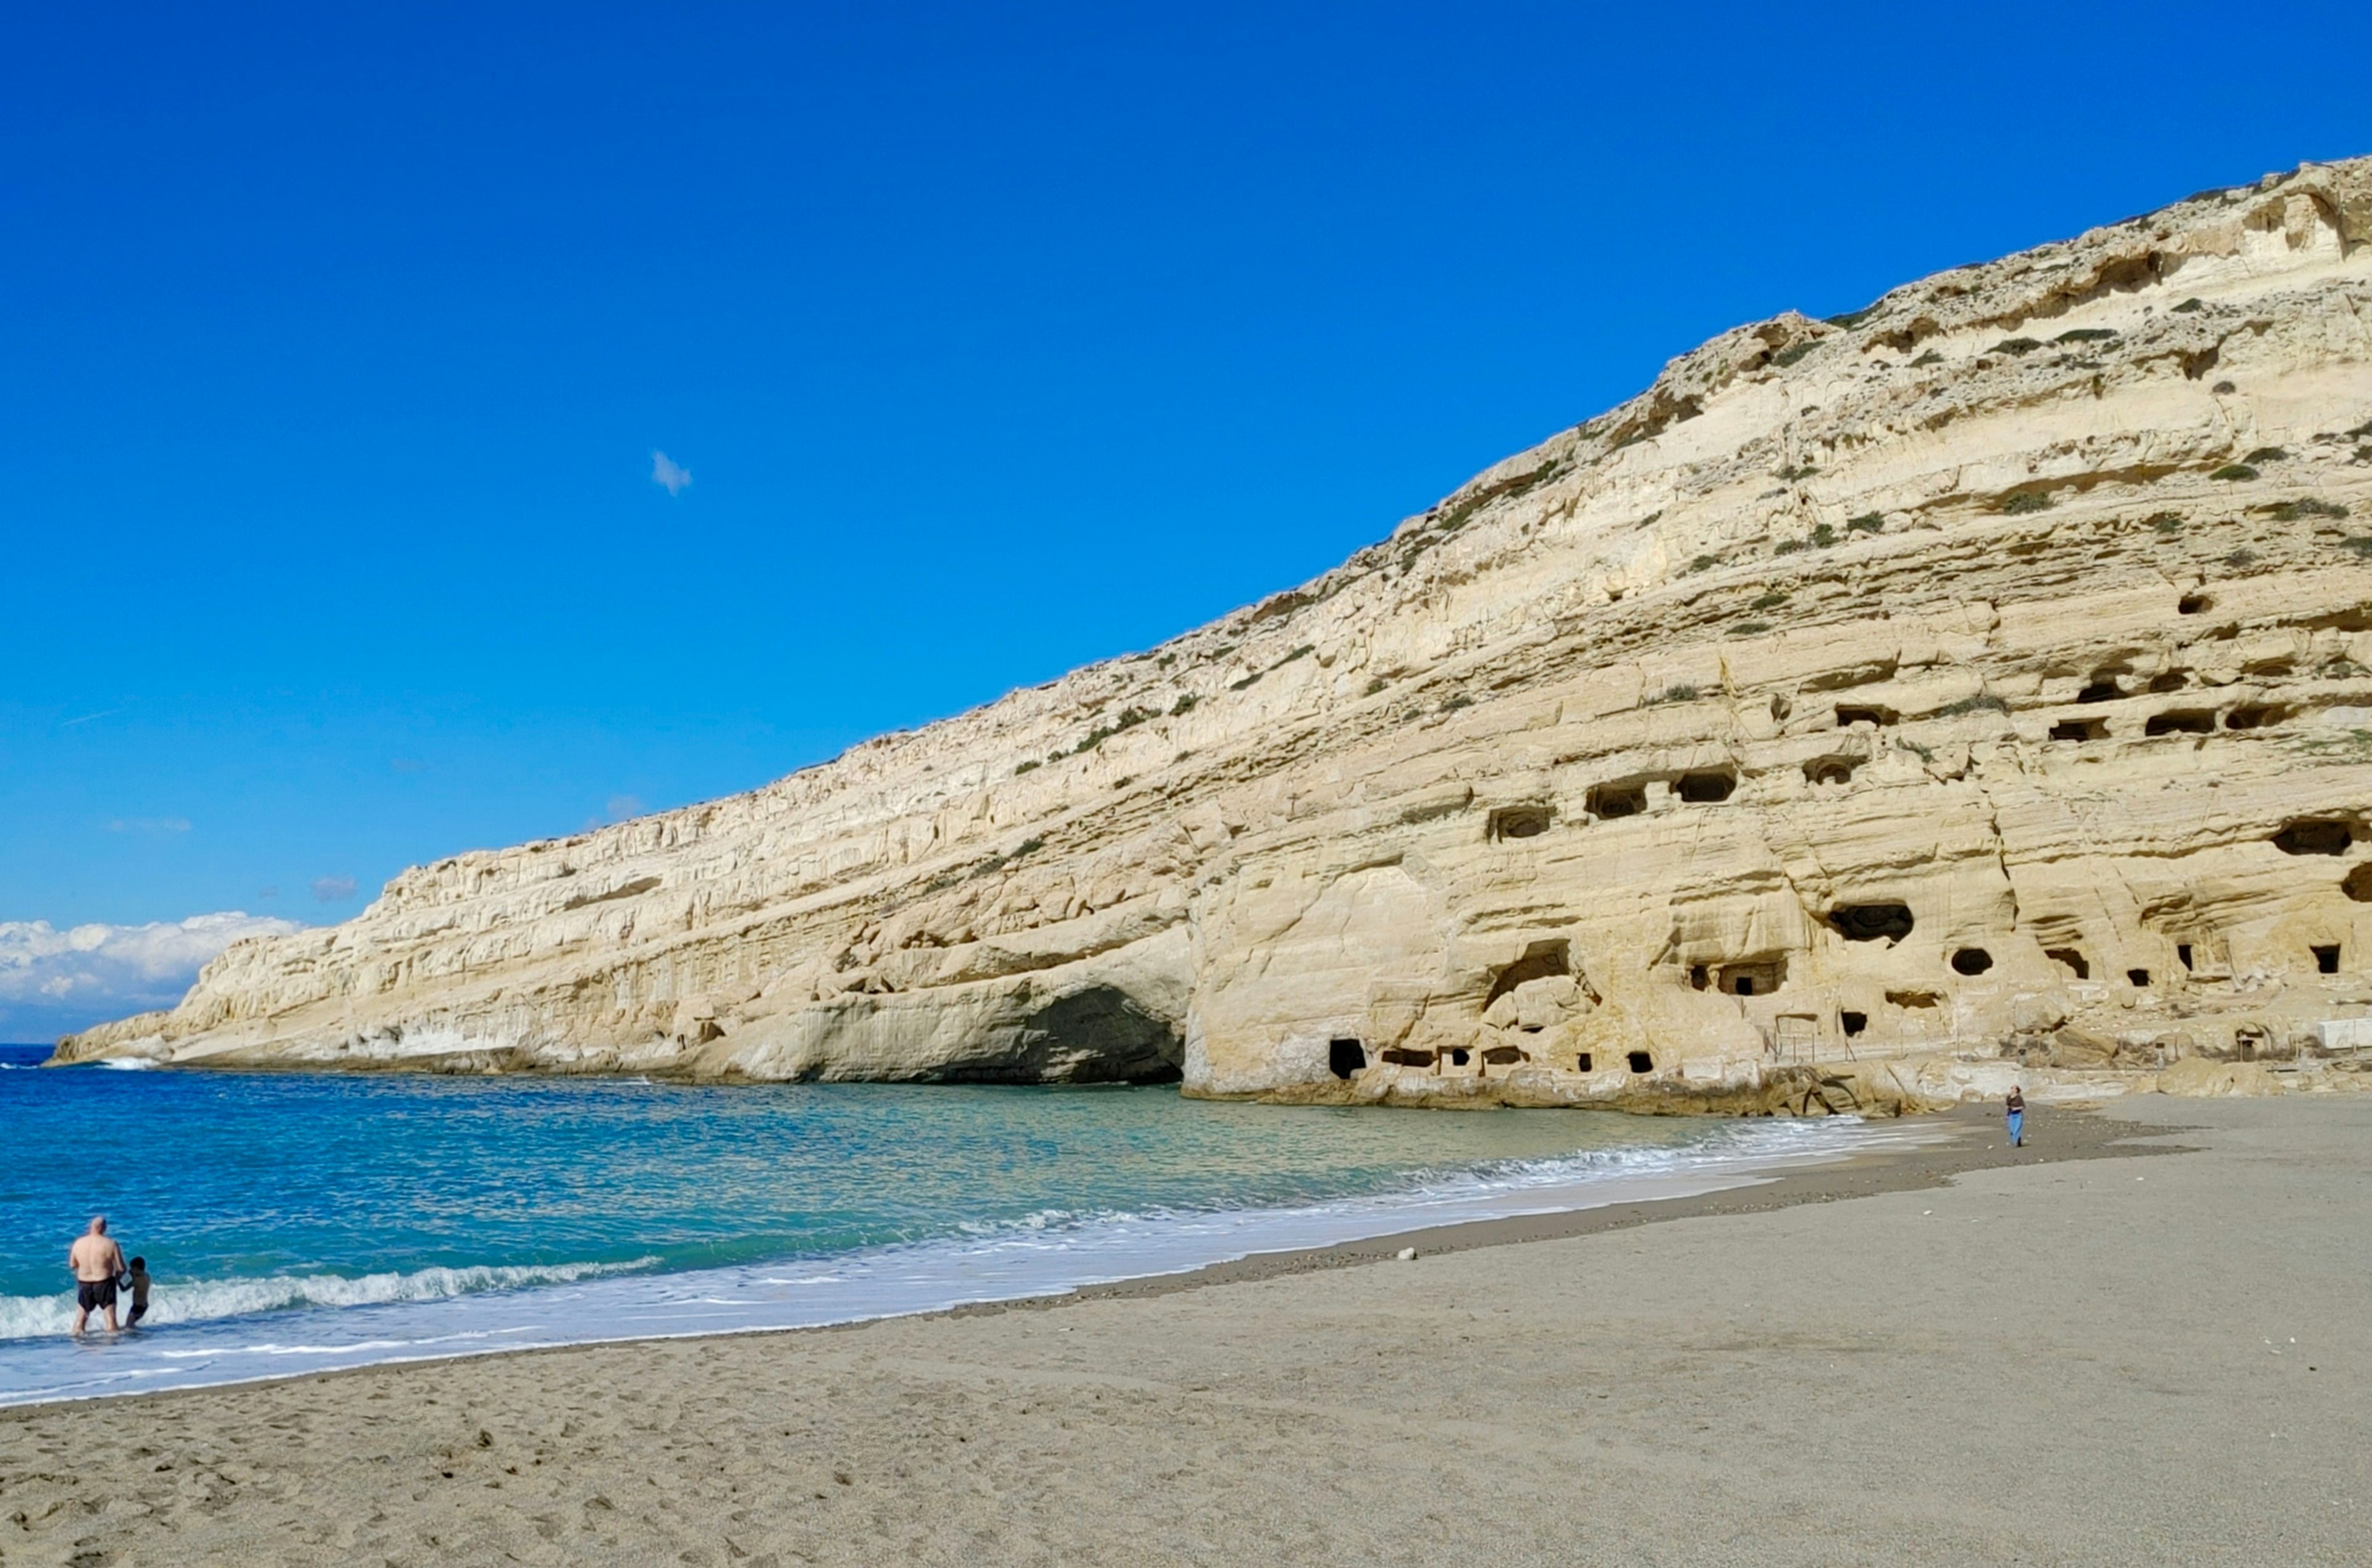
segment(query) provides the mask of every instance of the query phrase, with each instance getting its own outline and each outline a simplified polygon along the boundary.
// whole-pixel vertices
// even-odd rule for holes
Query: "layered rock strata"
[[[675,1073],[704,1077],[1059,1082],[1180,1078],[1193,1095],[1375,1101],[1810,1109],[1933,1098],[2006,1066],[2155,1070],[2184,1057],[2346,1063],[2371,1034],[2372,840],[2372,159],[2314,167],[1908,285],[1830,322],[1790,314],[1729,332],[1673,362],[1645,394],[1491,470],[1324,577],[1182,636],[722,801],[404,872],[348,924],[234,947],[178,1006],[68,1038],[60,1059]]]

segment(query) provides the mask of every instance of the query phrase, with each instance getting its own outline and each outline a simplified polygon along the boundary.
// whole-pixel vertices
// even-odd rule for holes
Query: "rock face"
[[[2220,192],[1997,262],[1938,274],[1828,323],[1790,315],[1734,331],[1676,360],[1644,395],[1494,468],[1332,573],[1154,650],[1105,663],[727,800],[404,872],[351,923],[232,947],[177,1007],[68,1038],[59,1058],[1010,1082],[1182,1079],[1188,1093],[1277,1098],[1741,1109],[1918,1101],[2024,1067],[2098,1075],[2192,1058],[2344,1063],[2371,1035],[2372,862],[2372,158]]]

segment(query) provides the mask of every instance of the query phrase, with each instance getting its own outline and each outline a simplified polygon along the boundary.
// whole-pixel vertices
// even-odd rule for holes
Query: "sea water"
[[[1750,1180],[1773,1163],[1835,1156],[1871,1135],[1855,1124],[1646,1119],[1561,1110],[1459,1114],[1203,1103],[1165,1088],[1063,1089],[852,1085],[698,1086],[625,1080],[41,1068],[42,1047],[0,1047],[0,1404],[139,1391],[534,1345],[803,1326],[1017,1297],[1441,1224],[1698,1191]],[[97,1212],[156,1279],[151,1312],[139,1332],[73,1342],[66,1248]]]

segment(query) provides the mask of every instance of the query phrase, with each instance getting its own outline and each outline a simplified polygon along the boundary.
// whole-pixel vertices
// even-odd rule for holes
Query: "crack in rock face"
[[[69,1037],[59,1056],[468,1071],[649,1072],[708,1078],[1180,1083],[1188,1094],[1308,1101],[1805,1111],[1897,1109],[2006,1086],[2349,1083],[2372,1027],[2372,158],[2302,168],[1902,288],[1830,322],[1790,314],[1729,331],[1673,362],[1642,395],[1497,465],[1327,575],[1172,641],[913,732],[886,736],[751,794],[405,872],[348,924],[240,944],[210,965],[181,1005]]]

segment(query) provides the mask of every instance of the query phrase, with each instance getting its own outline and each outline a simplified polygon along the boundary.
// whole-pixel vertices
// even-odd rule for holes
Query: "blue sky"
[[[1789,308],[1834,314],[1901,282],[2297,163],[2372,150],[2372,88],[2311,64],[2372,57],[2363,6],[1608,7],[1535,6],[673,6],[662,7],[55,7],[15,17],[0,71],[0,551],[8,587],[0,652],[0,922],[138,924],[233,910],[308,923],[346,917],[402,865],[756,785],[881,729],[914,725],[1165,636],[1324,569],[1486,464],[1636,391],[1666,359],[1727,326]],[[12,1016],[0,943],[0,1034],[114,1005],[103,984]]]

